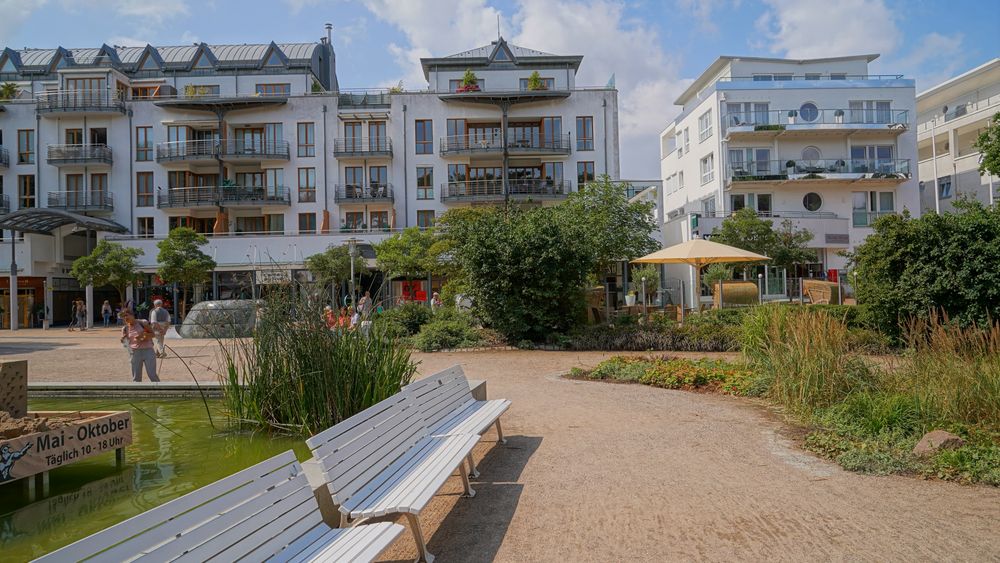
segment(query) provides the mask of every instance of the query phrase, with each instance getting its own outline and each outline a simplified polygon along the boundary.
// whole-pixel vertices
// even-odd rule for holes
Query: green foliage
[[[461,85],[464,87],[478,86],[478,78],[474,72],[470,69],[467,69],[464,74],[462,80]]]
[[[639,296],[643,289],[642,279],[645,278],[645,290],[647,295],[647,299],[652,299],[660,285],[659,272],[659,266],[651,264],[645,264],[637,267],[633,265],[630,275],[630,282],[631,288]]]
[[[416,303],[406,303],[384,311],[378,318],[377,322],[384,324],[391,333],[400,336],[411,336],[418,333],[423,325],[431,321],[432,311],[426,304]]]
[[[713,287],[721,281],[724,282],[733,279],[733,271],[732,267],[725,264],[712,264],[707,267],[702,274],[701,278],[701,282],[709,287]]]
[[[897,215],[884,216],[874,223],[874,231],[850,256],[852,269],[856,274],[855,292],[859,301],[870,309],[872,327],[894,336],[900,334],[902,326],[910,316],[927,319],[932,312],[939,311],[961,324],[988,324],[991,318],[1000,318],[1000,256],[1000,208],[988,208],[973,201],[960,201],[955,204],[960,213],[926,214],[918,219]]]
[[[114,287],[119,295],[120,302],[125,302],[125,294],[127,286],[134,284],[138,278],[137,258],[145,253],[141,249],[125,247],[107,240],[100,240],[90,254],[77,259],[72,263],[71,275],[82,285],[92,284],[98,287],[108,285]]]
[[[696,389],[704,387],[715,388],[730,394],[742,394],[752,380],[752,373],[743,366],[719,360],[670,358],[628,357],[616,356],[602,362],[590,372],[579,372],[574,375],[586,378],[640,383],[656,387],[675,389]]]
[[[722,327],[715,325],[702,325],[687,323],[683,325],[659,325],[655,324],[616,326],[591,326],[581,327],[572,332],[565,346],[573,350],[625,351],[677,351],[716,352],[736,350],[738,345],[738,327]]]
[[[1000,176],[1000,111],[993,116],[991,121],[992,125],[983,130],[979,135],[974,143],[974,147],[982,153],[982,160],[980,164],[979,169],[981,175],[987,175]]]
[[[532,91],[537,90],[541,90],[546,89],[544,84],[538,71],[537,70],[532,72],[528,79],[527,84],[527,88]]]
[[[434,232],[430,230],[422,230],[416,227],[410,227],[374,245],[376,256],[377,267],[391,277],[417,278],[424,277],[429,273],[434,273],[438,270],[436,259],[430,251],[435,242]]]
[[[15,82],[7,82],[0,85],[0,102],[4,102],[16,99],[20,92],[20,89]]]
[[[435,313],[431,321],[423,325],[413,339],[413,346],[422,352],[429,352],[446,349],[473,347],[483,345],[483,340],[470,315],[459,311],[453,308],[442,308]]]
[[[329,246],[325,251],[308,257],[305,261],[306,268],[312,273],[314,281],[322,287],[332,286],[336,287],[345,281],[349,280],[351,272],[351,259],[348,246]],[[360,254],[354,258],[355,272],[363,272],[367,270],[366,260]]]
[[[290,296],[288,292],[273,292],[262,308],[253,338],[220,340],[225,372],[221,375],[225,403],[230,418],[239,425],[306,435],[315,434],[396,393],[410,381],[416,367],[407,348],[400,346],[376,324],[371,330],[328,330],[322,316],[321,302]]]
[[[208,238],[187,227],[181,227],[171,230],[166,238],[157,244],[159,251],[157,258],[159,263],[158,276],[168,283],[191,284],[209,281],[211,272],[216,266],[216,262],[199,248],[208,243]]]
[[[776,227],[771,220],[763,219],[751,208],[743,208],[724,220],[712,233],[712,241],[757,253],[770,257],[769,265],[790,269],[797,264],[810,261],[815,259],[815,253],[806,246],[813,238],[812,232],[804,229],[796,229],[790,220],[786,220]]]

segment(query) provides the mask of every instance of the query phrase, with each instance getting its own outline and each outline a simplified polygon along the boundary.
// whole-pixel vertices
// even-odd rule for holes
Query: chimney
[[[325,25],[326,33],[326,37],[327,43],[332,45],[332,30],[333,28],[332,23],[326,23]]]

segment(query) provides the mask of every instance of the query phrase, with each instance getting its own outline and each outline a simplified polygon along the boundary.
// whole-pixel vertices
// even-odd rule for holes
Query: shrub
[[[378,317],[378,321],[386,326],[389,331],[400,336],[410,336],[416,334],[424,324],[430,322],[432,315],[432,310],[424,303],[406,303],[385,311]]]
[[[421,327],[419,331],[412,340],[414,347],[423,352],[429,352],[444,349],[471,347],[481,345],[483,341],[481,336],[470,315],[454,308],[441,308],[434,313],[431,321]]]
[[[572,333],[565,347],[574,350],[629,351],[684,351],[707,352],[732,351],[737,348],[738,327],[715,328],[706,326],[663,324],[619,326],[591,326],[579,328]]]
[[[752,378],[752,374],[742,366],[719,360],[696,360],[665,357],[657,358],[616,356],[602,362],[591,371],[585,374],[587,378],[640,383],[656,387],[675,389],[692,389],[710,386],[716,387],[727,393],[738,394],[744,389]]]

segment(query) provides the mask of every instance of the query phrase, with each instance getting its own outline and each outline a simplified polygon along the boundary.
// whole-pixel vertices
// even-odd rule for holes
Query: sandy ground
[[[605,354],[509,351],[414,355],[425,374],[460,362],[470,378],[487,379],[490,397],[507,397],[514,402],[503,421],[509,444],[497,445],[492,430],[476,450],[482,476],[474,482],[477,497],[460,499],[461,481],[454,476],[422,515],[431,548],[440,561],[673,561],[677,560],[1000,561],[1000,489],[896,477],[875,477],[848,473],[801,450],[780,417],[759,404],[739,398],[559,378],[571,367],[595,365]],[[31,380],[127,379],[123,354],[112,334],[30,334],[26,331],[17,336],[0,335],[0,359],[29,358]],[[416,555],[411,537],[404,535],[385,555],[387,560],[407,560]],[[212,356],[205,343],[185,342],[175,348],[193,356]],[[179,370],[167,360],[163,378],[183,379]]]

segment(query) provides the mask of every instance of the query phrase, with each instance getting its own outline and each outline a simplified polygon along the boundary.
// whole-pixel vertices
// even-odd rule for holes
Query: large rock
[[[27,359],[17,361],[8,361],[0,362],[0,411],[9,413],[11,418],[18,418],[26,416],[27,412]]]
[[[925,434],[912,450],[913,454],[919,456],[929,456],[934,454],[941,450],[954,449],[958,448],[964,445],[964,441],[957,435],[941,430],[935,430]]]

